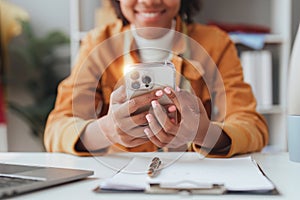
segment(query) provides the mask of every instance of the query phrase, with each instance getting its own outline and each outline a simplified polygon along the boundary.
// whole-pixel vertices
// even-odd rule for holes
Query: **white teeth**
[[[153,13],[141,13],[144,17],[151,18],[153,18],[159,15],[159,13],[157,12]]]

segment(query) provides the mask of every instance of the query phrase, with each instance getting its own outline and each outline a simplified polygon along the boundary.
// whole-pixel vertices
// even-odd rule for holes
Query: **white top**
[[[138,34],[134,25],[131,25],[131,28],[132,34],[134,38],[139,49],[140,56],[141,62],[158,62],[168,60],[170,60],[172,53],[171,55],[173,39],[175,34],[175,27],[176,23],[175,20],[173,20],[171,29],[164,35],[162,37],[154,39],[146,39],[142,37]]]

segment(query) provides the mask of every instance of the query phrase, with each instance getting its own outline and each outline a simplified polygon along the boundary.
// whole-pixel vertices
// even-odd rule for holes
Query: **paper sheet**
[[[135,157],[122,171],[101,184],[101,188],[105,189],[134,190],[143,190],[150,185],[148,183],[159,183],[162,185],[171,186],[179,188],[183,187],[195,188],[200,187],[208,188],[213,184],[223,184],[227,190],[234,191],[269,191],[275,188],[271,181],[264,176],[256,164],[252,161],[251,157],[234,158],[224,159],[212,159],[208,158],[202,159],[188,155],[181,158],[174,161],[174,160],[163,159],[162,169],[156,177],[150,179],[147,175],[147,170],[152,158]]]
[[[124,190],[144,190],[148,185],[147,178],[147,174],[148,166],[149,166],[151,162],[151,158],[145,158],[135,157],[130,161],[126,167],[125,167],[118,173],[112,177],[101,183],[100,187],[103,189]]]

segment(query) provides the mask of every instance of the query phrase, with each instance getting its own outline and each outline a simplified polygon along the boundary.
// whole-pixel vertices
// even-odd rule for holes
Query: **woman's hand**
[[[145,128],[145,132],[148,137],[153,143],[159,147],[177,148],[188,143],[196,140],[198,144],[203,142],[210,124],[210,120],[209,119],[202,103],[200,99],[196,96],[186,91],[181,90],[177,91],[174,91],[167,87],[164,89],[164,93],[173,101],[174,105],[168,108],[168,112],[173,112],[177,111],[179,115],[177,122],[173,120],[168,117],[168,113],[164,111],[163,107],[159,103],[157,100],[151,102],[153,109],[153,114],[147,114],[146,117],[149,124],[149,128]]]
[[[139,113],[141,107],[151,107],[151,101],[154,99],[158,99],[160,95],[155,95],[155,91],[134,98],[130,100],[127,100],[124,86],[121,86],[111,93],[110,104],[108,114],[89,124],[87,126],[84,133],[80,137],[79,143],[76,145],[78,150],[92,150],[92,151],[106,148],[113,144],[118,143],[126,147],[135,147],[149,141],[144,132],[145,125],[148,125],[148,123],[145,116],[149,113],[149,109]]]
[[[110,107],[108,113],[105,117],[100,123],[102,127],[105,127],[103,132],[109,140],[113,143],[118,143],[123,145],[126,147],[134,147],[142,144],[150,140],[145,136],[144,131],[145,127],[148,123],[145,116],[149,113],[149,109],[144,110],[146,111],[139,112],[140,108],[146,107],[150,107],[152,99],[158,99],[160,96],[155,95],[155,91],[127,100],[124,86],[122,86],[117,89],[111,94]]]

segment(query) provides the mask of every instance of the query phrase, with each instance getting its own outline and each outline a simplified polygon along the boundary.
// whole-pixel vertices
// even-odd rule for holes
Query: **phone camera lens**
[[[137,80],[140,76],[138,71],[133,71],[132,73],[131,71],[130,78],[133,80]]]
[[[135,81],[131,83],[131,87],[134,89],[139,89],[140,87],[140,83],[137,81]]]
[[[147,76],[143,76],[142,78],[142,82],[146,85],[149,85],[150,84],[152,80],[151,81],[151,77]]]

